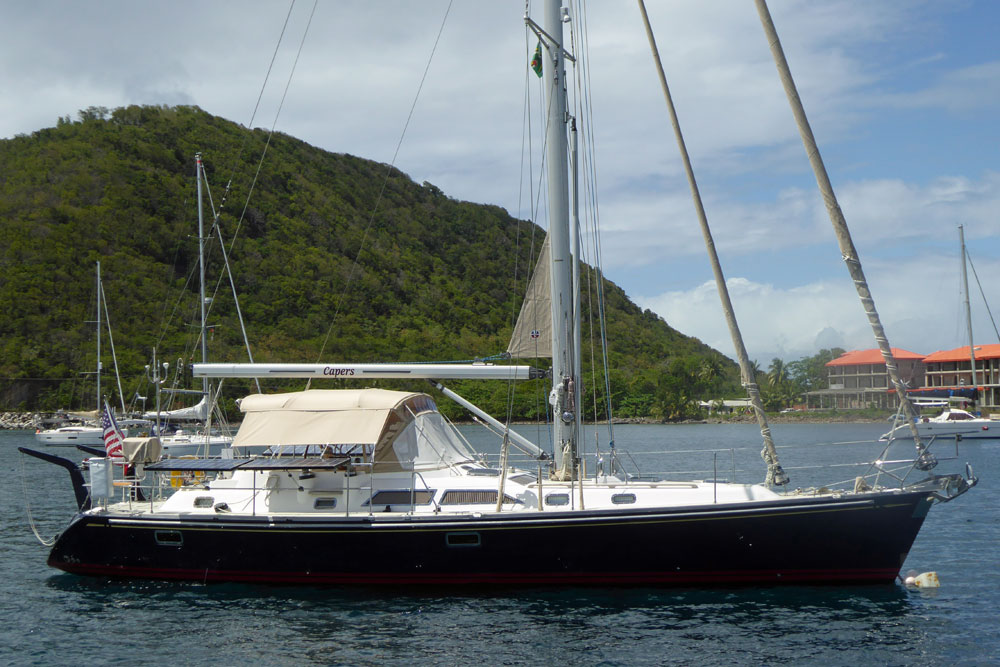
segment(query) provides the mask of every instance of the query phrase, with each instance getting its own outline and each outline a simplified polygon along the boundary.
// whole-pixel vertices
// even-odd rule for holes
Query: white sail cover
[[[427,394],[373,389],[352,390],[316,390],[268,395],[251,395],[241,400],[240,409],[246,414],[233,442],[234,447],[268,447],[318,445],[374,445],[374,461],[380,471],[431,469],[471,460],[473,455],[436,410],[433,400]]]
[[[155,411],[143,413],[143,419],[154,420],[158,418],[161,421],[205,421],[209,415],[210,407],[208,395],[203,395],[200,401],[193,406],[166,411],[161,411],[159,414]]]
[[[549,263],[549,237],[546,235],[524,300],[507,350],[513,358],[552,358],[551,280]]]

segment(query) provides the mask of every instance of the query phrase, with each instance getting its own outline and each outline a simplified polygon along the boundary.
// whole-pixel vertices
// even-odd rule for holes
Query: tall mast
[[[205,272],[204,243],[205,239],[203,226],[202,183],[203,166],[200,153],[195,156],[196,164],[197,199],[198,215],[198,237],[200,282],[199,287],[201,341],[202,363],[207,363],[206,315]],[[203,390],[206,396],[208,393],[208,379],[203,377]]]
[[[543,78],[545,82],[547,114],[546,131],[546,155],[549,214],[552,332],[552,393],[554,442],[557,448],[556,457],[561,463],[558,477],[565,479],[573,479],[577,448],[575,392],[578,381],[574,377],[575,358],[573,320],[572,258],[570,249],[569,196],[566,84],[563,43],[562,8],[560,0],[545,0],[542,28],[546,34],[546,55],[543,59]]]
[[[961,224],[958,227],[960,237],[961,251],[961,273],[964,292],[964,303],[970,354],[971,385],[974,389],[977,385],[976,380],[976,367],[975,352],[973,344],[973,334],[971,318],[971,311],[969,291],[967,276],[967,266],[966,248],[964,238],[964,229]]]
[[[101,320],[101,306],[102,298],[101,285],[100,262],[96,262],[97,314],[96,322],[97,330],[97,340],[96,385],[96,403],[99,415],[102,407],[101,380],[101,372],[102,368],[101,359],[101,329],[102,325]]]

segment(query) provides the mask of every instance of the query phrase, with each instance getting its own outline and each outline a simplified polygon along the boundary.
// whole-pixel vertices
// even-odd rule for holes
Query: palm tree
[[[782,389],[789,383],[789,370],[785,363],[780,358],[774,358],[771,363],[767,377],[769,386],[774,389]]]

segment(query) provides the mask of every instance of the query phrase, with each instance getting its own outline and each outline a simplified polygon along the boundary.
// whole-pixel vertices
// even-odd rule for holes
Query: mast
[[[576,414],[577,408],[575,398],[578,382],[574,375],[576,360],[572,279],[572,260],[570,242],[568,155],[566,85],[563,42],[563,14],[560,0],[545,0],[542,27],[544,32],[547,57],[543,57],[543,80],[547,82],[546,91],[547,120],[546,125],[546,154],[549,218],[552,331],[552,392],[549,399],[553,407],[553,432],[557,460],[561,461],[557,476],[562,479],[573,479],[577,451]]]
[[[101,330],[102,326],[101,319],[101,300],[102,302],[100,262],[96,262],[97,313],[96,324],[97,328],[96,349],[97,353],[96,372],[96,403],[98,416],[102,408],[101,379],[101,372],[102,368],[101,359]]]
[[[971,316],[971,311],[969,289],[967,277],[967,267],[966,248],[964,238],[964,229],[962,224],[958,226],[960,239],[961,251],[961,273],[964,292],[964,304],[970,354],[971,386],[974,390],[977,385],[976,380],[976,365],[975,352],[973,344],[973,334]]]
[[[891,380],[896,391],[918,453],[916,467],[921,470],[929,470],[937,465],[936,459],[923,443],[915,423],[916,415],[900,376],[865,276],[845,218],[838,202],[799,96],[765,0],[755,0],[760,19],[811,165],[838,241],[842,256],[868,318]]]
[[[195,155],[196,163],[196,172],[198,219],[198,233],[199,267],[200,278],[199,287],[201,341],[202,363],[207,363],[206,314],[206,307],[205,286],[204,229],[202,197],[202,179],[203,167],[200,153]],[[208,379],[203,377],[203,392],[208,395]]]
[[[204,247],[205,241],[202,196],[202,181],[204,173],[204,168],[200,153],[195,155],[196,163],[197,196],[198,218],[199,271],[200,275],[199,293],[200,307],[200,332],[202,359],[202,363],[207,363],[207,339],[205,278],[206,268],[205,264]],[[202,381],[202,389],[207,408],[204,426],[204,456],[208,458],[211,439],[211,422],[214,400],[211,394],[209,379],[205,376]]]

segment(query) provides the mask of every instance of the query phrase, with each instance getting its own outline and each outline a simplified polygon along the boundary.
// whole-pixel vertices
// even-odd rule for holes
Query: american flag
[[[116,422],[105,398],[105,408],[101,418],[101,423],[103,430],[103,436],[107,458],[123,458],[122,441],[124,437]]]

